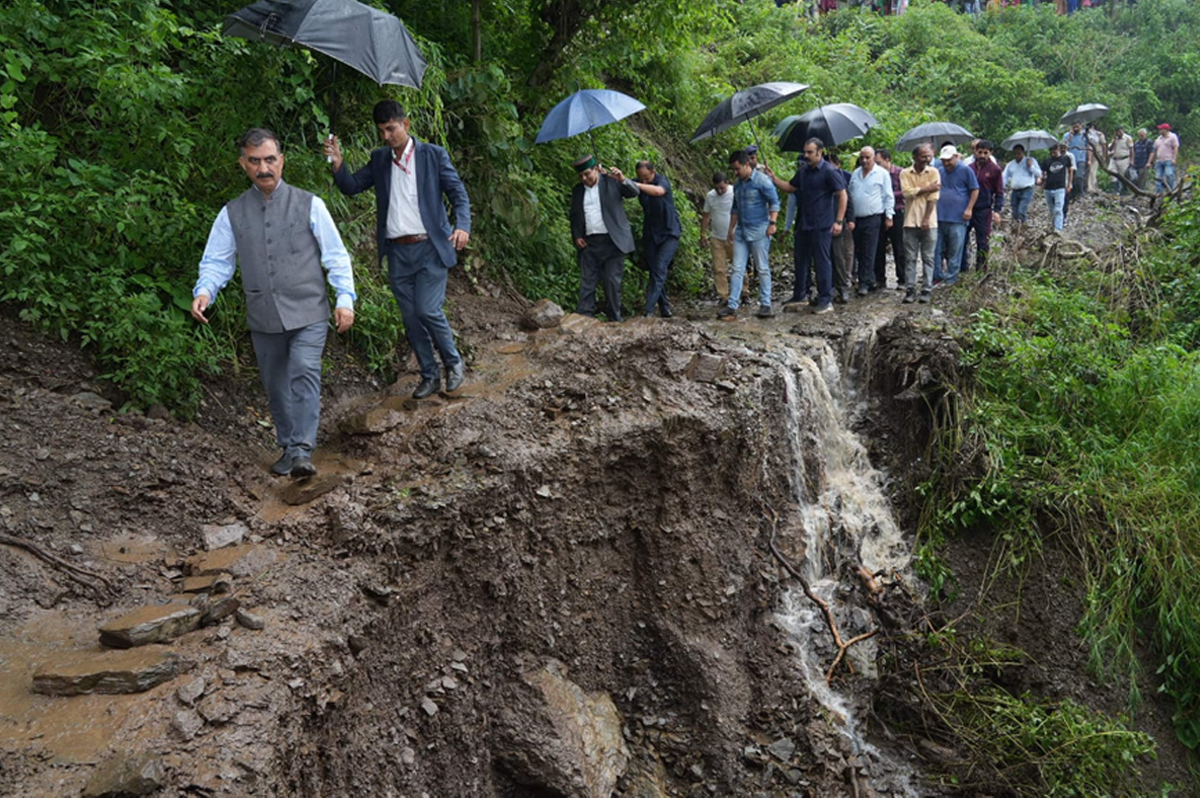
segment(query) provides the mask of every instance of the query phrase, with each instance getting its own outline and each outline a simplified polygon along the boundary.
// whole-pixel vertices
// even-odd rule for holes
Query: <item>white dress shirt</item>
[[[607,234],[608,230],[604,222],[601,207],[599,179],[594,186],[588,187],[584,186],[583,206],[585,221],[585,235]]]
[[[399,159],[393,158],[391,173],[391,181],[386,231],[386,235],[388,239],[428,233],[420,217],[417,183],[414,139],[410,137],[404,152]]]

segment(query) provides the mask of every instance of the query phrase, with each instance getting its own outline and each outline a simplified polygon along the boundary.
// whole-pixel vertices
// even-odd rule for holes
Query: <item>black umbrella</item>
[[[936,146],[947,141],[957,144],[968,142],[975,138],[973,134],[957,124],[946,122],[933,122],[916,126],[905,133],[896,143],[895,151],[905,151],[910,150],[921,144],[932,144]]]
[[[814,137],[822,139],[826,147],[834,147],[864,135],[869,128],[878,126],[879,122],[871,113],[857,105],[846,103],[838,103],[819,107],[803,114],[790,116],[784,119],[775,129],[773,136],[778,137],[780,150],[787,152],[800,152],[807,140]]]
[[[298,44],[320,52],[350,66],[379,83],[420,88],[426,67],[426,61],[402,22],[397,18],[353,0],[258,0],[226,17],[222,34],[280,45]]]
[[[1060,126],[1069,126],[1077,122],[1089,122],[1105,115],[1109,112],[1109,108],[1103,104],[1095,103],[1086,103],[1080,105],[1063,115],[1060,119]]]
[[[710,112],[693,135],[691,143],[711,137],[764,112],[798,95],[809,88],[808,85],[788,82],[773,82],[757,85],[740,91],[725,99]]]

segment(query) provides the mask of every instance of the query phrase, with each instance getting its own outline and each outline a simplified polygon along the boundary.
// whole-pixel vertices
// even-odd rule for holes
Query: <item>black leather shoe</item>
[[[283,455],[271,466],[270,470],[272,474],[281,476],[291,474],[294,457],[285,451]]]
[[[672,318],[674,315],[672,309],[669,307],[664,307],[660,309],[660,314],[661,318]]]
[[[461,360],[456,365],[446,368],[445,389],[446,393],[451,393],[459,389],[462,385],[464,381],[464,366]]]
[[[441,381],[439,377],[432,378],[423,378],[420,383],[414,391],[412,395],[413,399],[424,399],[441,390]]]
[[[292,478],[302,479],[314,476],[317,472],[309,456],[302,454],[297,456],[293,459],[290,474]]]

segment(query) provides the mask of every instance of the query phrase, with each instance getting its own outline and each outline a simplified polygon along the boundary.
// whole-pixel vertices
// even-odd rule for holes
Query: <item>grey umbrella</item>
[[[975,138],[973,134],[957,124],[946,122],[932,122],[916,126],[905,133],[896,143],[895,151],[905,151],[910,150],[921,144],[931,144],[935,146],[947,141],[957,144],[968,142]]]
[[[1059,143],[1057,138],[1043,130],[1027,130],[1015,133],[1000,144],[1001,148],[1011,151],[1015,146],[1020,145],[1027,151],[1046,149]]]
[[[1108,107],[1102,104],[1096,103],[1087,103],[1080,105],[1063,115],[1060,119],[1060,125],[1071,125],[1077,122],[1088,122],[1099,118],[1106,115],[1109,111]]]
[[[857,105],[846,103],[837,103],[819,107],[803,114],[786,117],[773,131],[773,136],[777,137],[780,150],[787,152],[802,150],[805,142],[810,138],[820,138],[827,147],[834,147],[864,135],[871,127],[877,127],[880,123],[871,113]]]
[[[739,91],[716,106],[706,117],[689,142],[693,143],[711,137],[764,112],[798,95],[808,89],[808,85],[788,82],[771,82],[758,85]]]
[[[226,17],[222,34],[280,45],[298,44],[320,52],[352,67],[381,84],[392,84],[420,88],[426,67],[426,61],[402,22],[397,18],[353,0],[258,0]]]

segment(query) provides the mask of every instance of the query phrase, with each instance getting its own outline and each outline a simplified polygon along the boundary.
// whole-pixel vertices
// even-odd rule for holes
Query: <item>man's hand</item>
[[[575,246],[579,249],[583,249],[587,247],[587,243],[585,238],[581,237],[574,240]]]
[[[993,211],[992,216],[993,224],[997,226],[1001,225],[1002,221],[1001,213],[997,211]]]
[[[453,245],[456,251],[460,251],[464,249],[469,242],[469,233],[460,229],[455,229],[449,239]]]
[[[619,182],[623,183],[625,181],[625,177],[620,169],[615,167],[613,167],[608,169],[608,171],[606,174]]]
[[[352,327],[354,323],[355,315],[354,310],[349,308],[340,307],[335,309],[335,322],[338,333],[344,333]]]
[[[964,221],[971,221],[973,214],[973,209],[969,207],[964,210],[962,217]]]
[[[331,165],[332,170],[336,172],[341,169],[343,162],[343,157],[340,148],[340,144],[337,136],[330,136],[324,141],[323,148],[324,156],[332,158]]]
[[[206,324],[210,321],[202,314],[209,307],[210,299],[208,295],[202,293],[194,298],[191,307],[191,314],[194,319],[202,323]]]
[[[835,222],[831,229],[831,235],[836,236],[841,235],[843,226],[840,222]]]
[[[853,232],[855,230],[856,224],[854,221],[849,221],[846,226],[846,228],[849,232]]]
[[[893,219],[885,216],[884,225],[884,230],[890,230],[893,226]]]
[[[932,230],[933,226],[930,217],[926,217],[922,219],[920,226],[922,230]]]

